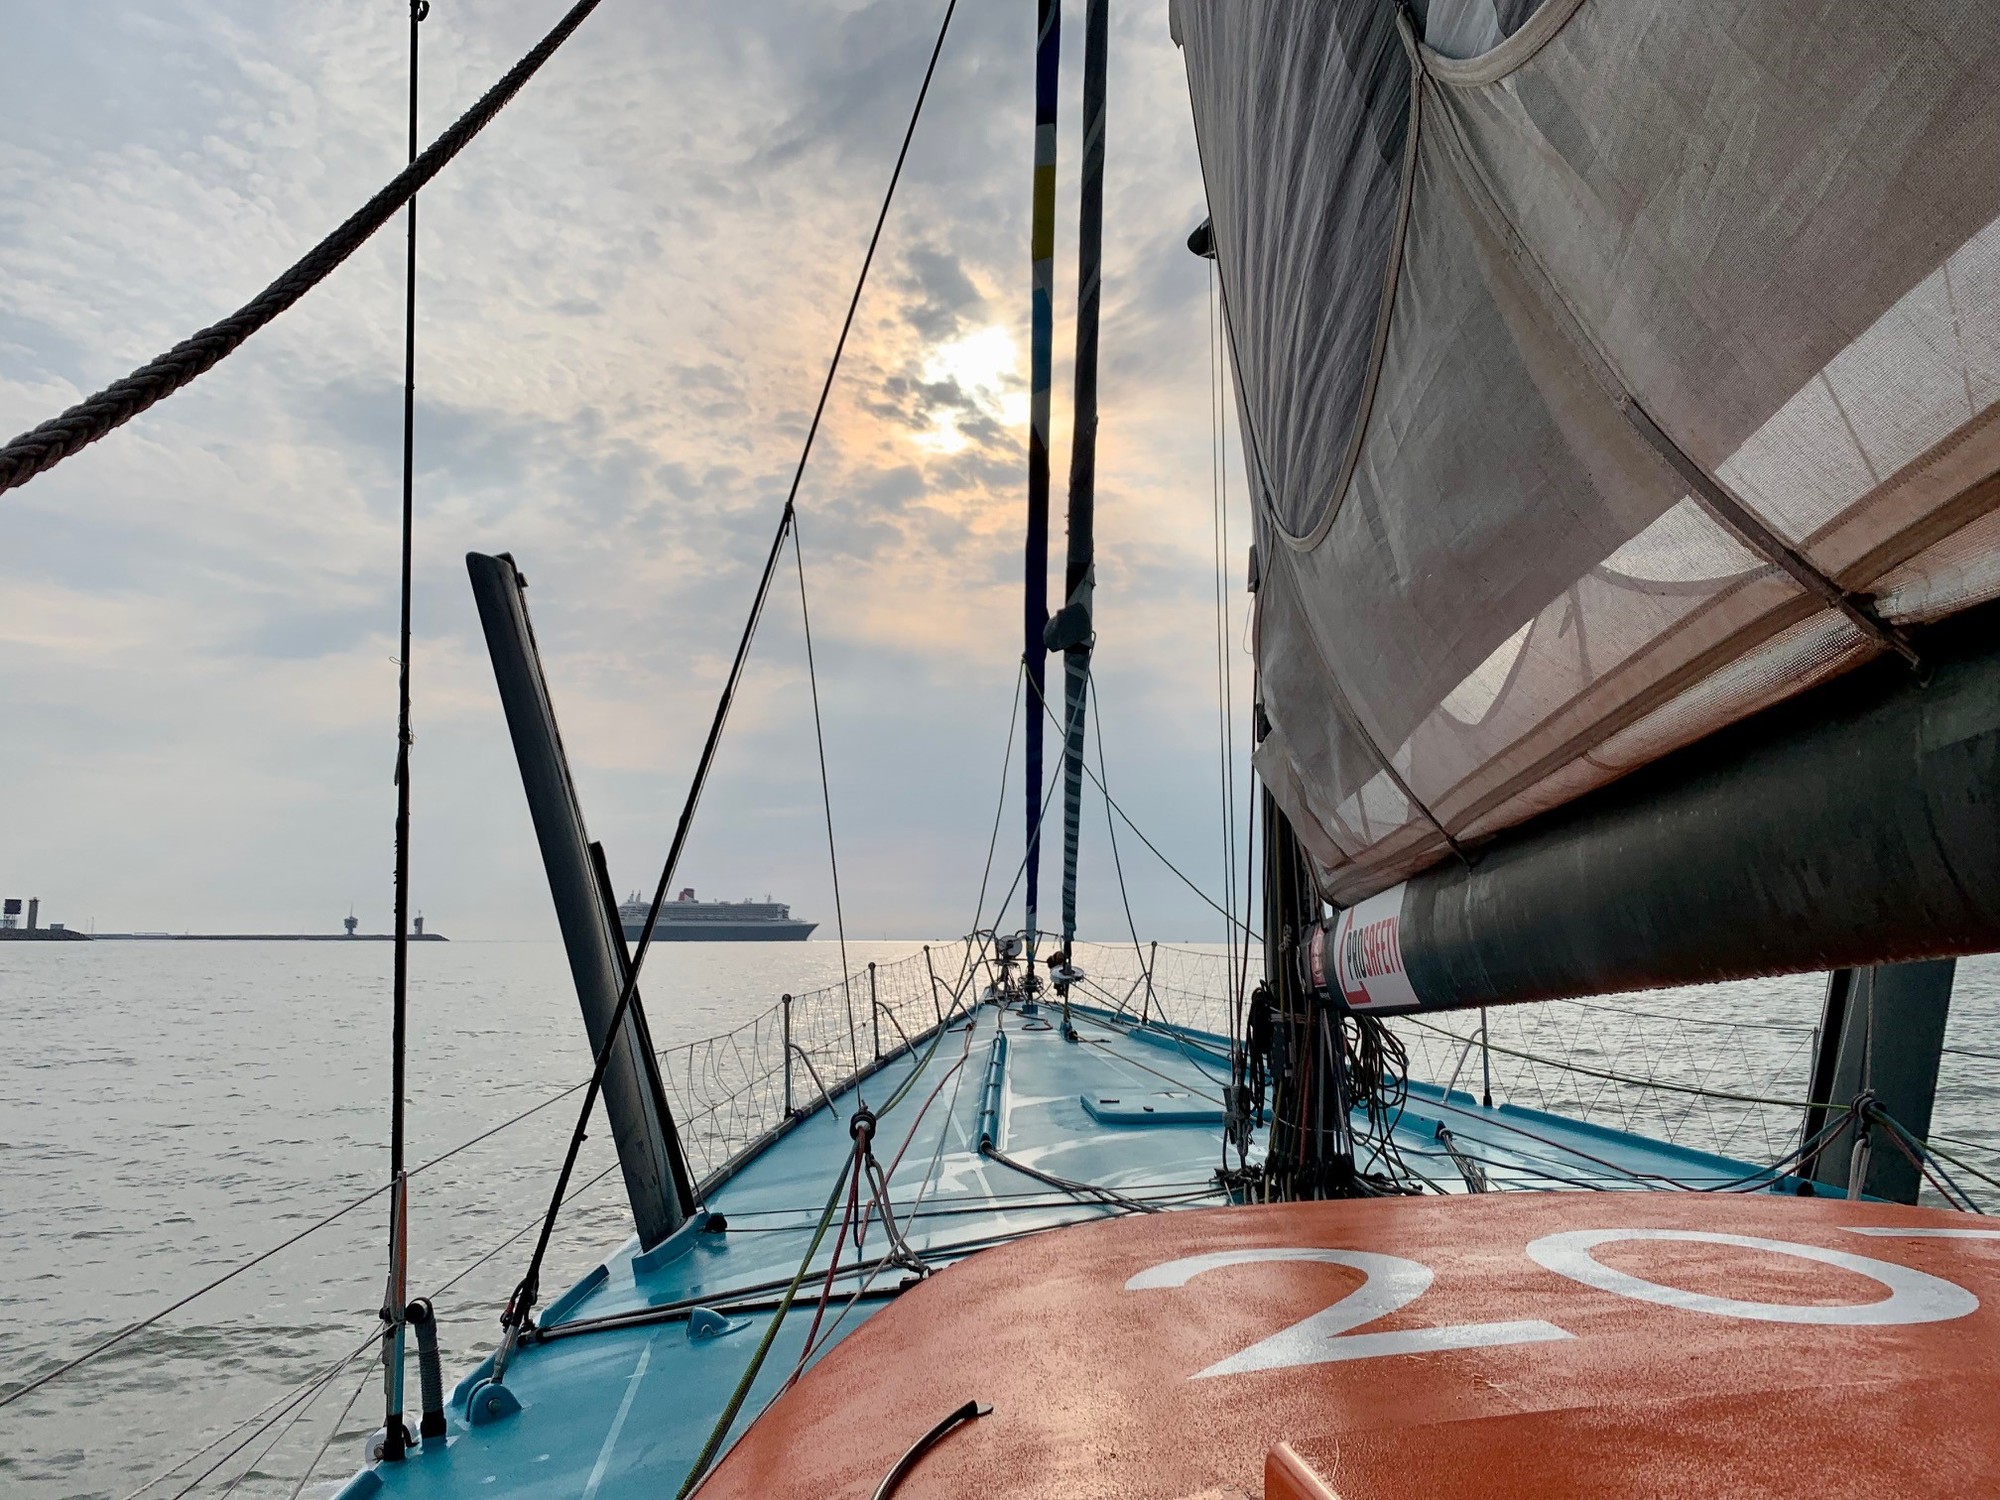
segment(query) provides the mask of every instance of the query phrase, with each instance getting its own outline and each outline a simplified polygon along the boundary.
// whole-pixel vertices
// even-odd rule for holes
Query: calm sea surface
[[[386,1173],[388,944],[104,943],[0,947],[0,1395],[372,1190]],[[378,1198],[67,1376],[0,1411],[0,1494],[121,1500],[206,1443],[213,1445],[142,1492],[289,1496],[323,1497],[359,1464],[362,1437],[380,1420],[378,1367],[361,1357],[314,1386],[369,1337],[381,1299],[385,1201]],[[585,1078],[590,1060],[558,944],[463,942],[413,948],[410,1044],[410,1159],[422,1163]],[[498,1307],[525,1265],[528,1237],[494,1250],[538,1218],[575,1116],[569,1099],[418,1175],[412,1183],[412,1292],[438,1296],[448,1381],[491,1346]],[[1643,996],[1619,1003],[1688,1024],[1613,1011],[1521,1007],[1508,1043],[1620,1074],[1665,1067],[1715,1086],[1801,1097],[1822,981],[1808,978]],[[837,946],[812,944],[663,946],[648,965],[648,1017],[662,1049],[734,1028],[791,993],[838,981]],[[2000,960],[1961,964],[1933,1132],[1961,1140],[1965,1159],[2000,1176],[1989,1112],[2000,1091]],[[566,1210],[543,1284],[554,1294],[627,1236],[630,1224],[615,1171]],[[1757,1160],[1793,1126],[1784,1110],[1754,1116],[1703,1102],[1651,1127]],[[1616,1109],[1616,1091],[1506,1059],[1495,1066],[1496,1095]],[[1162,1001],[1194,1011],[1212,954],[1161,949]],[[849,943],[852,962],[906,958],[917,942]],[[612,1164],[607,1131],[587,1143],[579,1181]],[[1446,1071],[1463,1049],[1442,1041],[1416,1071]],[[235,1431],[236,1423],[274,1402],[281,1421]]]

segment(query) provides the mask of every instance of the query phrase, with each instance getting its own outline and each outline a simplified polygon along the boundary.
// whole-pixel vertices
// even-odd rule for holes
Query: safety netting
[[[2000,596],[2000,120],[2000,8],[1876,0],[1438,0],[1412,18],[1377,0],[1290,6],[1175,0],[1214,229],[1249,470],[1260,499],[1257,653],[1269,730],[1256,765],[1312,855],[1324,896],[1345,905],[1677,748],[1892,648],[1902,630]]]
[[[963,1005],[975,974],[969,942],[918,951],[901,960],[858,967],[843,981],[779,998],[750,1020],[727,1032],[659,1053],[661,1077],[691,1169],[698,1181],[706,1181],[766,1140],[791,1117],[823,1102],[881,1064],[928,1040],[955,1005]]]

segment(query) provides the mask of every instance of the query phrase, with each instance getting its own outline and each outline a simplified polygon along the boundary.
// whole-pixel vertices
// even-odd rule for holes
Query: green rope
[[[790,1284],[786,1289],[750,1361],[750,1365],[736,1385],[694,1463],[673,1500],[685,1500],[702,1480],[736,1417],[750,1396],[750,1387],[755,1382],[780,1328],[788,1315],[816,1255],[834,1219],[834,1208],[840,1204],[840,1191],[848,1182],[848,1172],[854,1171],[854,1155],[851,1151],[820,1214],[820,1222]],[[884,1102],[875,1117],[883,1120],[904,1100],[938,1055],[938,1044],[944,1040],[945,1026],[932,1026],[929,1045],[908,1074]]]
[[[771,1319],[755,1352],[676,1495],[676,1500],[686,1500],[704,1476],[743,1405],[781,1326],[787,1316],[829,1226],[854,1164],[854,1156],[850,1152],[846,1164],[837,1177],[806,1253]]]

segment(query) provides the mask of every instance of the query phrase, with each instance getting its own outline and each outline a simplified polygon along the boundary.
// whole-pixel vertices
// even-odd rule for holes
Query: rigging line
[[[122,1500],[134,1500],[172,1477],[182,1469],[240,1433],[246,1427],[270,1417],[282,1406],[308,1388],[325,1379],[328,1374],[335,1374],[355,1357],[366,1352],[379,1335],[372,1329],[362,1343],[328,1370],[311,1375],[303,1382],[280,1393],[255,1411],[219,1432],[200,1447],[188,1453],[124,1496]]]
[[[1908,1135],[1901,1125],[1884,1111],[1876,1109],[1869,1114],[1889,1127],[1888,1131],[1890,1140],[1918,1173],[1952,1208],[1960,1212],[1983,1213],[1960,1188],[1956,1195],[1944,1186],[1933,1173],[1932,1166],[1923,1159],[1922,1142],[1916,1142],[1918,1150],[1913,1150]]]
[[[1141,945],[1132,911],[1115,833],[1115,822],[1112,817],[1107,798],[1106,811],[1107,828],[1119,892],[1131,939],[1136,960],[1149,992],[1152,988],[1152,974]],[[1108,783],[1103,736],[1103,703],[1100,695],[1098,715],[1094,725],[1097,744],[1100,774],[1097,783],[1102,786]]]
[[[1244,905],[1242,909],[1246,914],[1256,910],[1254,886],[1257,867],[1255,857],[1255,839],[1261,805],[1253,777],[1245,802],[1245,861],[1243,873]],[[1251,947],[1251,942],[1246,939],[1241,951],[1234,996],[1233,1035],[1244,1034],[1247,1047],[1246,1014]],[[1253,668],[1253,715],[1256,676]]]
[[[289,1398],[295,1397],[304,1390],[305,1386],[300,1386],[283,1393],[246,1418],[239,1422],[154,1477],[126,1496],[123,1500],[136,1500],[148,1490],[168,1479],[178,1470],[188,1463],[200,1457],[219,1444],[234,1436],[246,1426],[270,1415],[278,1408],[285,1404]],[[512,1244],[525,1234],[539,1222],[539,1216],[529,1221],[510,1236],[463,1268],[429,1294],[430,1300],[435,1301],[470,1274],[491,1259],[501,1250]],[[350,1353],[324,1374],[312,1377],[306,1382],[307,1386],[323,1382],[333,1376],[337,1376],[340,1370],[364,1353],[379,1340],[379,1332],[372,1329],[365,1340]],[[341,1415],[336,1421],[334,1430],[300,1480],[300,1489],[311,1474],[337,1434],[340,1422],[344,1421],[347,1415],[372,1376],[371,1372],[364,1376],[363,1380]],[[570,1196],[571,1202],[605,1179],[618,1166],[614,1162],[612,1166],[597,1174],[576,1189]],[[583,1086],[579,1084],[543,1103],[549,1103],[574,1091]],[[369,1198],[376,1196],[386,1189],[377,1189]],[[461,1147],[446,1155],[455,1154]],[[411,1172],[422,1171],[421,1166]],[[426,1165],[434,1164],[441,1157]],[[516,1119],[526,1117],[517,1115]],[[299,1493],[295,1489],[294,1497]]]
[[[1008,736],[1003,757],[1000,791],[996,804],[996,812],[972,926],[969,930],[976,933],[980,930],[1000,829],[1003,821],[1013,745],[1021,717],[1022,685],[1027,670],[1025,657],[1017,667],[1017,675],[1011,700]]]
[[[525,1223],[506,1238],[455,1274],[427,1296],[433,1303],[445,1292],[454,1287],[501,1252],[516,1243],[542,1221],[539,1215]],[[564,1200],[565,1204],[574,1202],[618,1170],[619,1162],[614,1162],[572,1190]]]
[[[997,927],[1021,882],[1029,863],[1029,856],[1025,851],[1010,885],[995,911],[995,923]],[[1033,826],[1039,831],[1053,802],[1056,792],[1062,788],[1062,782],[1059,777],[1051,776],[1047,780],[1047,787]],[[1029,692],[1034,690],[1033,679],[1029,677],[1028,682]],[[1045,696],[1042,703],[1047,707]]]
[[[597,7],[601,0],[578,0],[552,30],[429,147],[342,224],[238,311],[198,332],[110,386],[0,447],[0,492],[21,486],[187,385],[221,361],[294,304],[347,259],[453,159],[494,118]]]
[[[1105,799],[1107,804],[1155,857],[1192,892],[1212,909],[1233,923],[1247,935],[1255,936],[1247,926],[1217,903],[1170,860],[1109,794],[1103,782],[1085,761],[1083,768]],[[1044,712],[1054,721],[1053,710],[1044,698],[1043,704]],[[1102,694],[1100,690],[1100,721],[1103,716]]]
[[[227,1500],[249,1476],[261,1466],[314,1406],[340,1372],[367,1348],[364,1344],[363,1350],[349,1356],[315,1383],[310,1395],[296,1404],[265,1446],[248,1462],[224,1488],[218,1500]],[[267,1430],[278,1421],[275,1413],[261,1430]]]
[[[852,1068],[857,1077],[855,1091],[857,1103],[866,1107],[861,1091],[860,1066],[844,927],[844,920],[824,737],[799,528],[794,515],[791,534],[800,598],[802,624],[817,753],[842,975],[842,990],[847,1014]]]
[[[819,1348],[824,1348],[862,1298],[866,1296],[883,1270],[892,1264],[901,1264],[895,1253],[898,1241],[906,1244],[939,1163],[966,1070],[964,1066],[970,1055],[973,1028],[967,1028],[965,1045],[958,1060],[942,1075],[919,1109],[882,1178],[881,1208],[891,1249],[871,1267],[828,1329]],[[937,1148],[899,1229],[894,1220],[894,1205],[888,1198],[887,1186],[931,1107],[954,1076],[958,1080],[937,1134]],[[796,1382],[815,1351],[812,1331],[808,1333],[800,1358],[786,1386]],[[833,1281],[833,1268],[831,1264],[821,1307],[815,1314],[813,1329],[817,1331]],[[834,1261],[839,1260],[837,1246]]]
[[[343,1425],[368,1383],[368,1377],[365,1372],[363,1378],[336,1419],[312,1461],[301,1474],[288,1500],[298,1500],[305,1486],[338,1436]]]
[[[397,749],[395,767],[396,805],[394,832],[394,944],[392,972],[390,1183],[402,1183],[405,1163],[411,792],[412,699],[411,678],[414,502],[414,407],[416,340],[418,229],[416,195],[411,195],[407,209],[399,621]],[[407,1190],[392,1195],[387,1232],[387,1293],[382,1308],[385,1379],[385,1458],[400,1461],[406,1448],[401,1417],[407,1269]],[[407,159],[413,165],[418,154],[420,29],[429,12],[429,0],[409,0],[409,85]]]
[[[976,935],[980,930],[1000,830],[1004,817],[1012,750],[1017,729],[1021,718],[1022,684],[1028,670],[1025,655],[1017,665],[1017,675],[1010,703],[1009,727],[1002,767],[994,821],[973,920],[969,932]],[[972,937],[968,937],[966,947],[961,956],[960,984],[976,966],[973,954]]]
[[[676,1500],[686,1500],[705,1475],[744,1402],[778,1332],[790,1310],[828,1228],[855,1160],[851,1152],[841,1172],[837,1175],[814,1234],[753,1355],[676,1494]]]
[[[330,1213],[286,1239],[238,1265],[166,1307],[114,1335],[62,1365],[0,1397],[0,1408],[94,1359],[134,1335],[213,1290],[388,1192],[390,1185],[385,1183]],[[579,1082],[410,1170],[410,1179],[501,1132],[585,1086]]]
[[[1931,1143],[1926,1143],[1925,1148],[1927,1154],[1958,1168],[1990,1187],[2000,1190],[2000,1181],[1977,1168]]]
[[[1815,1107],[1839,1107],[1816,1102],[1756,1096],[1712,1089],[1703,1086],[1591,1068],[1585,1065],[1510,1048],[1497,1043],[1488,1043],[1491,1051],[1564,1071],[1640,1088],[1746,1104],[1774,1106],[1789,1109]],[[1420,1028],[1456,1040],[1464,1040],[1463,1035],[1419,1019],[1414,1014],[1397,1017]]]
[[[1095,1184],[1063,1178],[1028,1165],[990,1145],[985,1145],[980,1152],[982,1156],[1079,1198],[1095,1199],[1105,1205],[1124,1209],[1129,1212],[1158,1213],[1162,1211],[1157,1204],[1127,1196],[1114,1189]]]
[[[594,1067],[590,1087],[552,1196],[541,1236],[514,1299],[524,1305],[510,1308],[506,1316],[524,1322],[538,1293],[539,1276],[564,1189],[582,1143],[589,1114],[632,999],[717,748],[785,540],[795,521],[797,496],[919,120],[958,2],[948,0],[808,427],[752,605],[677,824],[675,834]]]
[[[1232,697],[1227,669],[1227,614],[1224,591],[1224,562],[1226,554],[1226,498],[1222,489],[1221,458],[1224,440],[1221,427],[1222,392],[1215,318],[1215,266],[1212,260],[1207,263],[1211,441],[1211,528],[1214,556],[1212,568],[1215,599],[1215,662],[1218,715],[1217,723],[1223,847],[1222,874],[1226,905],[1233,903],[1235,840],[1233,750],[1228,735]],[[1225,926],[1225,940],[1231,971],[1235,968],[1236,935],[1233,921]]]
[[[825,1313],[829,1305],[841,1258],[850,1232],[856,1236],[856,1273],[861,1269],[860,1235],[857,1220],[859,1213],[859,1185],[863,1174],[858,1160],[860,1149],[858,1137],[855,1149],[856,1162],[849,1174],[847,1203],[811,1321],[806,1333],[797,1362],[781,1388],[781,1392],[795,1383],[810,1358]]]
[[[319,1391],[378,1341],[379,1333],[372,1331],[366,1341],[323,1374],[313,1378],[283,1401],[272,1419],[301,1402],[316,1398]],[[218,1458],[205,1470],[174,1493],[170,1500],[182,1500],[237,1454],[257,1439],[265,1429],[259,1426]],[[365,1375],[360,1389],[366,1389],[369,1375]]]

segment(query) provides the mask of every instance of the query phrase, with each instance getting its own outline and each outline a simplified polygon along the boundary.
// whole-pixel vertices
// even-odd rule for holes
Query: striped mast
[[[1051,628],[1049,646],[1064,652],[1065,684],[1063,947],[1067,954],[1075,937],[1078,848],[1084,768],[1085,712],[1093,640],[1094,538],[1094,486],[1098,402],[1097,398],[1109,0],[1087,0],[1084,68],[1082,173],[1079,224],[1079,261],[1071,468],[1068,499],[1065,604]]]
[[[1053,258],[1055,199],[1057,96],[1060,37],[1060,0],[1038,0],[1035,139],[1031,236],[1032,282],[1031,385],[1027,530],[1025,564],[1023,663],[1027,678],[1025,761],[1026,794],[1025,921],[1031,975],[1037,932],[1043,765],[1043,733],[1047,608],[1050,421],[1053,330]]]

